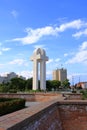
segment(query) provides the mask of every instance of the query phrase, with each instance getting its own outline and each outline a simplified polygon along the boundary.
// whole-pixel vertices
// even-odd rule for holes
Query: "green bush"
[[[10,88],[9,93],[17,93],[17,90],[13,89],[11,89]]]
[[[87,90],[81,90],[80,93],[82,93],[82,99],[87,99]]]
[[[2,102],[0,102],[0,116],[13,112],[21,109],[25,107],[25,99],[13,98],[15,99],[3,98],[1,98],[0,101],[2,100]],[[4,100],[6,99],[6,101]]]
[[[0,97],[0,102],[10,101],[14,99],[10,98],[6,98],[2,97],[1,99]]]

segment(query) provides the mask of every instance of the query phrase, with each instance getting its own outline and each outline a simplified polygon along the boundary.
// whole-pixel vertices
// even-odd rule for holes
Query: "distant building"
[[[5,77],[0,76],[0,83],[4,83],[3,82],[5,78]]]
[[[76,88],[78,88],[87,89],[87,82],[79,82],[78,84],[77,82]]]
[[[53,80],[57,80],[62,82],[67,79],[67,70],[63,68],[59,69],[57,69],[53,71]]]
[[[22,79],[26,79],[26,78],[22,76],[18,76],[16,73],[12,72],[8,74],[7,75],[2,77],[1,75],[0,78],[0,83],[5,83],[9,82],[12,78],[18,77]]]
[[[16,73],[12,72],[8,74],[7,75],[2,77],[0,75],[0,83],[5,83],[9,82],[12,78],[18,77],[18,75]]]
[[[13,78],[18,77],[18,75],[16,73],[12,72],[8,74],[7,75],[8,80],[11,80]]]

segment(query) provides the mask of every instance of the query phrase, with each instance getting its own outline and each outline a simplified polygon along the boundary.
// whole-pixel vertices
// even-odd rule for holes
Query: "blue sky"
[[[47,63],[47,79],[52,79],[52,72],[54,69],[63,67],[67,69],[68,77],[68,78],[72,84],[72,79],[73,79],[75,83],[79,81],[87,81],[87,0],[0,0],[0,75],[3,75],[7,73],[14,72],[20,75],[28,77],[32,77],[33,64],[30,60],[30,56],[32,55],[34,50],[39,47],[45,49],[46,53],[46,54],[49,58],[49,61]]]

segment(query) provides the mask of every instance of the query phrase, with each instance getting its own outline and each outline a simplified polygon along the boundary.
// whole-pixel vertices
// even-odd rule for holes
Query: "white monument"
[[[46,61],[48,61],[48,57],[47,57],[44,49],[39,48],[37,49],[36,49],[30,59],[32,62],[33,60],[33,90],[37,90],[38,88],[38,63],[40,63],[40,89],[42,90],[46,90]]]

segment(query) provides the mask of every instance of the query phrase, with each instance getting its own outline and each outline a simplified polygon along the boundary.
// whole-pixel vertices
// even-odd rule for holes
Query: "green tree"
[[[32,78],[28,79],[26,81],[26,86],[24,87],[28,90],[31,90],[32,88]]]
[[[52,84],[50,80],[46,80],[46,89],[47,91],[51,91],[52,89]]]
[[[63,81],[62,84],[63,88],[69,88],[70,87],[70,83],[68,79],[67,79]]]
[[[60,89],[59,88],[60,85],[61,87],[61,82],[57,80],[53,80],[51,81],[52,87],[56,90]]]
[[[9,92],[9,88],[10,90],[9,86],[4,84],[5,85],[1,84],[0,85],[0,92],[6,93],[4,92]]]
[[[52,89],[57,90],[59,89],[59,86],[61,86],[61,82],[57,80],[47,80],[46,83],[46,87],[48,91],[51,91]]]
[[[16,89],[20,91],[24,91],[25,89],[25,80],[21,78],[15,77],[16,78],[12,78],[10,82],[10,89]]]

